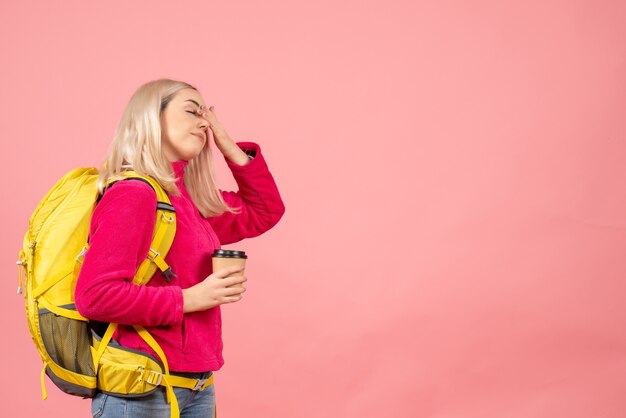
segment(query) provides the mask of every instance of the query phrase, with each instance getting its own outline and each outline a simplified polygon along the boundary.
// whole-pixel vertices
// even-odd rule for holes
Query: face
[[[199,106],[204,106],[205,104],[201,96],[196,90],[187,88],[178,91],[161,114],[161,125],[163,145],[163,150],[169,161],[190,160],[197,156],[204,148],[207,143],[208,135],[207,129],[208,125],[208,121],[198,115]]]

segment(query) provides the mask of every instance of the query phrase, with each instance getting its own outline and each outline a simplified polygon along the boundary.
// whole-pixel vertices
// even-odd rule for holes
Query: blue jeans
[[[119,397],[98,392],[92,400],[91,410],[93,418],[170,418],[171,405],[167,403],[165,387],[160,386],[158,390],[144,397],[128,398]],[[186,388],[174,387],[174,389],[179,406],[181,418],[214,418],[215,410],[215,396],[214,385],[210,385],[202,391],[194,391]]]

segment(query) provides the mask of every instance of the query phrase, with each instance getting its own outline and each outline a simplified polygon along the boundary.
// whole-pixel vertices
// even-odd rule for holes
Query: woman
[[[142,325],[156,340],[165,354],[172,374],[197,379],[206,379],[223,366],[220,305],[240,301],[245,288],[234,286],[247,280],[242,271],[231,267],[212,272],[212,252],[221,246],[260,235],[276,225],[286,210],[258,143],[250,142],[234,142],[219,121],[212,106],[208,108],[197,89],[186,83],[168,79],[159,79],[142,85],[131,98],[123,114],[99,177],[98,188],[102,195],[106,180],[128,169],[151,176],[165,189],[176,212],[176,235],[165,260],[175,274],[165,277],[158,269],[147,285],[137,286],[131,282],[137,268],[148,255],[155,222],[157,202],[154,190],[145,182],[132,180],[118,181],[107,189],[92,214],[89,246],[76,284],[75,301],[77,310],[94,324],[112,322],[120,324],[113,335],[114,342],[128,348],[142,351],[158,358],[157,354],[137,333],[131,325]],[[98,393],[92,401],[92,416],[113,417],[124,416],[157,418],[170,416],[170,404],[166,403],[166,388],[162,387],[148,395],[130,398]],[[182,417],[213,417],[215,408],[214,388],[211,384],[201,391],[174,387]],[[209,143],[211,136],[238,184],[238,192],[219,190],[216,185]]]

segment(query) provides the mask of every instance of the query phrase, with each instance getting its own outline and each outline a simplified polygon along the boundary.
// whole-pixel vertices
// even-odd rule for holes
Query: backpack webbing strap
[[[180,413],[177,399],[170,381],[171,375],[170,377],[169,368],[165,354],[159,345],[144,327],[135,324],[133,327],[144,341],[158,354],[163,364],[165,372],[162,376],[163,381],[165,382],[167,397],[167,402],[171,404],[171,418],[176,418],[180,416]]]
[[[170,374],[168,381],[172,386],[186,388],[195,391],[202,391],[213,384],[214,377],[212,373],[207,379],[197,379]],[[144,370],[144,380],[149,383],[156,386],[160,385],[164,385],[163,380],[163,373],[159,373],[151,370]]]
[[[43,293],[60,281],[67,277],[68,273],[62,271],[55,276],[50,277],[37,287],[32,290],[31,297],[34,299],[39,297]]]
[[[110,323],[100,342],[98,349],[96,353],[93,358],[94,364],[95,375],[97,376],[100,360],[106,348],[107,347],[118,324],[116,323]]]
[[[55,276],[49,278],[42,283],[31,291],[31,298],[38,298],[42,294],[60,281],[64,279],[70,274],[63,271]],[[74,268],[71,274],[73,275],[73,282],[75,284],[80,271],[85,254],[89,247],[89,243],[86,243],[80,253],[75,259]],[[81,317],[81,320],[86,320],[85,318]]]
[[[45,400],[47,399],[47,393],[45,385],[45,381],[44,376],[45,378],[45,373],[47,366],[47,364],[44,360],[43,368],[41,372],[41,383],[42,395],[42,399]]]
[[[156,225],[153,238],[149,252],[146,260],[144,260],[138,269],[133,281],[133,283],[140,285],[148,281],[151,277],[145,278],[146,273],[151,262],[154,262],[159,268],[163,272],[167,271],[170,268],[158,251],[159,249],[171,222],[162,214],[160,218],[161,222]]]
[[[148,258],[157,265],[157,266],[162,272],[167,270],[169,267],[162,256],[161,255],[158,251],[150,247],[149,252],[149,253],[147,257]]]
[[[86,322],[88,321],[88,319],[79,314],[77,310],[72,310],[60,307],[48,302],[43,296],[37,300],[38,304],[42,306],[46,309],[55,314],[60,316]]]

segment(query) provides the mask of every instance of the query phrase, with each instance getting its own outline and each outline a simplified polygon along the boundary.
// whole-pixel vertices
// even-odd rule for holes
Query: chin
[[[189,161],[197,157],[200,153],[199,150],[198,152],[185,154],[181,156],[181,159],[183,159],[187,161]]]

